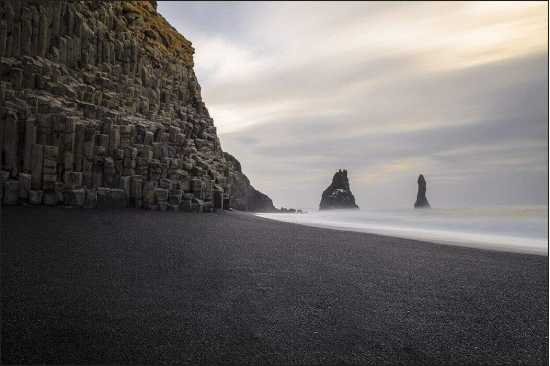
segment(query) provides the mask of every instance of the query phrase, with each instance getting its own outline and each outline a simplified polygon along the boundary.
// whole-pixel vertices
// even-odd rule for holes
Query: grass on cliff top
[[[161,51],[161,53],[174,56],[181,59],[188,65],[193,65],[193,56],[194,50],[190,42],[166,21],[166,19],[156,11],[152,3],[146,0],[144,1],[126,1],[122,3],[122,9],[123,15],[128,19],[132,19],[129,23],[130,28],[140,34],[141,38],[148,42],[152,47]]]

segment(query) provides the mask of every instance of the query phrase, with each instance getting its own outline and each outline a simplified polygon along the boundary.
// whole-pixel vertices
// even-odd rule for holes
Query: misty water
[[[256,214],[262,217],[299,224],[343,230],[364,232],[455,245],[533,254],[548,255],[548,238],[547,231],[548,215],[546,206],[530,206],[526,207],[457,208],[442,209],[438,208],[424,209],[376,210],[344,210],[312,211],[302,214],[288,214],[282,213]]]

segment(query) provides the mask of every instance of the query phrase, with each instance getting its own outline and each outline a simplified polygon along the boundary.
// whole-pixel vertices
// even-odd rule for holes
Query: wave
[[[287,222],[325,228],[372,233],[390,236],[484,249],[543,255],[548,255],[548,208],[544,206],[527,206],[522,207],[459,208],[449,209],[435,209],[371,210],[346,210],[316,211],[303,214],[285,214],[281,213],[257,214],[262,217]]]

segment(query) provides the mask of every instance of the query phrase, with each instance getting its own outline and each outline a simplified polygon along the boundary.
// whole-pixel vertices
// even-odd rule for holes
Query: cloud
[[[546,3],[375,3],[205,3],[201,4],[161,3],[159,9],[178,30],[192,40],[196,49],[196,72],[202,85],[203,96],[218,128],[223,148],[238,157],[253,183],[272,197],[277,205],[315,208],[322,191],[337,168],[348,168],[359,204],[363,207],[387,206],[409,206],[415,195],[417,175],[422,172],[427,176],[432,205],[545,203],[546,199],[547,101],[547,34]],[[491,187],[491,193],[479,189],[480,182]]]

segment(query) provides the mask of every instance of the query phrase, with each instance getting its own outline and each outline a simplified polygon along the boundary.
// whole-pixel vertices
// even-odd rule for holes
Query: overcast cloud
[[[203,97],[218,129],[223,148],[237,157],[254,186],[269,195],[277,206],[315,208],[336,169],[347,168],[351,178],[351,186],[360,207],[411,207],[416,197],[416,177],[422,172],[428,180],[428,198],[434,207],[489,205],[542,204],[547,203],[547,78],[547,3],[273,3],[159,2],[159,11],[195,46],[195,71],[202,86]]]

